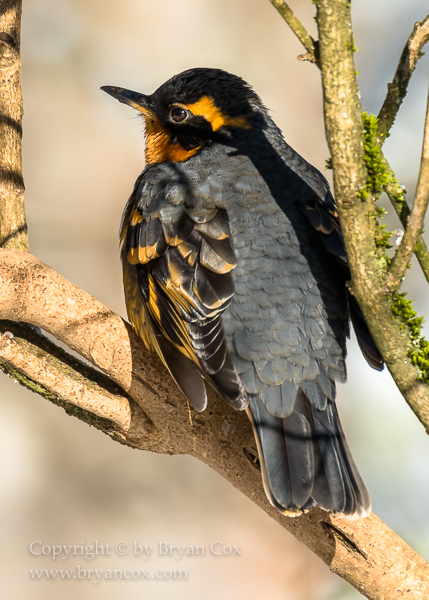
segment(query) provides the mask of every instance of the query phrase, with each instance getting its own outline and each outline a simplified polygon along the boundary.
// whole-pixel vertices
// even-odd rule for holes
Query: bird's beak
[[[148,105],[148,96],[143,94],[119,87],[109,86],[102,86],[101,89],[121,102],[128,105],[142,113],[146,116],[149,116],[153,114]]]

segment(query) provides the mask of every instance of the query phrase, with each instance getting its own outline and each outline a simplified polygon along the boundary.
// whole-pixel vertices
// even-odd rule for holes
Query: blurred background
[[[120,0],[25,0],[23,8],[22,45],[24,109],[24,169],[31,252],[125,318],[118,250],[118,228],[122,210],[143,163],[143,122],[129,109],[98,90],[103,85],[115,85],[150,93],[175,73],[196,66],[219,67],[240,75],[254,86],[292,146],[329,177],[324,167],[328,152],[324,134],[319,73],[314,65],[295,60],[304,50],[268,0]],[[336,576],[310,552],[213,471],[191,457],[169,457],[134,451],[117,444],[0,374],[2,479],[0,512],[2,523],[1,565],[3,597],[45,599],[119,599],[130,593],[159,600],[203,597],[207,600],[268,597],[272,600],[351,600],[361,596]],[[341,416],[353,454],[371,493],[374,511],[415,549],[429,560],[429,441],[422,428],[386,373],[374,373],[364,362],[353,338],[349,345],[349,382],[338,390]],[[358,67],[364,109],[377,114],[403,46],[416,20],[423,20],[427,6],[423,0],[361,0],[353,5]],[[419,167],[427,88],[428,58],[421,59],[385,151],[411,203]],[[73,569],[79,565],[83,569],[187,569],[188,580],[59,580],[31,580],[29,569]],[[30,542],[40,541],[42,545],[92,545],[97,540],[104,545],[123,541],[155,547],[147,561],[140,556],[98,556],[91,560],[78,555],[65,560],[29,553]],[[407,279],[407,288],[420,314],[429,314],[427,288],[415,264]],[[158,542],[184,546],[204,546],[207,554],[177,558],[158,555]],[[315,36],[314,6],[309,2],[295,0],[290,5]],[[241,555],[215,556],[208,552],[213,541],[241,547]],[[399,226],[389,209],[388,223],[392,229]]]

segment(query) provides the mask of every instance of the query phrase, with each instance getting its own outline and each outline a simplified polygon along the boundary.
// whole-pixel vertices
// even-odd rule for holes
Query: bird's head
[[[210,144],[237,129],[250,130],[255,116],[255,107],[263,107],[260,99],[248,84],[241,78],[219,69],[195,68],[176,75],[161,86],[151,95],[146,95],[119,87],[105,86],[101,89],[117,99],[141,112],[145,118],[146,152],[147,163],[170,161],[185,161],[205,145]]]

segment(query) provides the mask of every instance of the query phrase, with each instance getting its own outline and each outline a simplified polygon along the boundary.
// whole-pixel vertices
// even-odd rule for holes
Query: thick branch
[[[4,251],[0,255],[0,318],[30,322],[47,330],[89,359],[123,387],[138,404],[131,403],[131,425],[127,434],[109,433],[115,439],[138,448],[171,454],[188,453],[200,459],[228,479],[231,483],[310,548],[333,570],[369,598],[380,599],[388,597],[393,600],[406,597],[424,600],[429,596],[429,565],[374,515],[357,521],[335,518],[318,509],[300,518],[285,518],[268,504],[262,487],[260,473],[251,457],[256,451],[251,427],[244,413],[233,412],[216,393],[209,391],[209,409],[200,415],[191,409],[191,421],[186,403],[159,360],[146,352],[128,325],[97,301],[28,254]],[[99,407],[101,414],[108,416],[110,408]]]
[[[317,44],[309,34],[305,28],[284,0],[270,0],[270,1],[287,23],[306,49],[307,53],[298,57],[301,60],[309,60],[307,61],[318,63],[318,51]]]
[[[418,60],[422,55],[422,48],[429,40],[429,15],[421,22],[417,22],[414,27],[413,31],[407,41],[403,50],[392,82],[388,86],[388,93],[378,116],[378,133],[380,146],[382,145],[393,124],[400,107],[406,95],[409,82],[414,71]]]
[[[358,300],[375,341],[398,387],[429,433],[429,387],[419,380],[420,372],[411,362],[408,353],[411,342],[410,337],[399,319],[393,318],[391,299],[381,292],[380,283],[384,278],[383,265],[378,261],[371,224],[373,220],[367,217],[373,212],[373,203],[370,195],[363,200],[361,192],[366,182],[366,175],[363,165],[363,149],[362,116],[357,87],[353,57],[353,42],[351,26],[350,3],[346,0],[317,0],[320,46],[324,100],[326,132],[332,155],[336,196],[352,277],[350,289]]]
[[[350,3],[345,0],[333,2],[326,0],[320,0],[316,2],[318,13],[317,19],[319,26],[319,42],[324,100],[325,123],[328,143],[331,151],[337,204],[343,207],[354,205],[358,207],[362,206],[360,193],[366,182],[366,173],[363,160],[364,152],[364,141],[362,116],[354,62],[354,44],[351,24]]]
[[[385,284],[385,293],[391,293],[399,288],[419,238],[423,232],[424,226],[424,221],[429,201],[429,94],[428,99],[422,153],[421,164],[415,200],[411,215],[408,221],[405,233],[398,249],[392,261]]]
[[[24,186],[22,174],[21,153],[22,121],[23,113],[20,74],[20,52],[21,4],[20,0],[0,0],[0,155],[0,248],[28,251],[28,242],[24,200]]]

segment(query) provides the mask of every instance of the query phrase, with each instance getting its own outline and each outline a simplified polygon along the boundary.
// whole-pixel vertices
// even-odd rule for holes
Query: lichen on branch
[[[424,317],[419,317],[412,304],[413,301],[406,298],[406,292],[394,294],[392,310],[395,315],[400,318],[403,323],[400,327],[404,327],[409,331],[410,341],[409,354],[411,361],[419,370],[418,380],[429,384],[429,342],[422,336],[422,326],[424,321]]]

